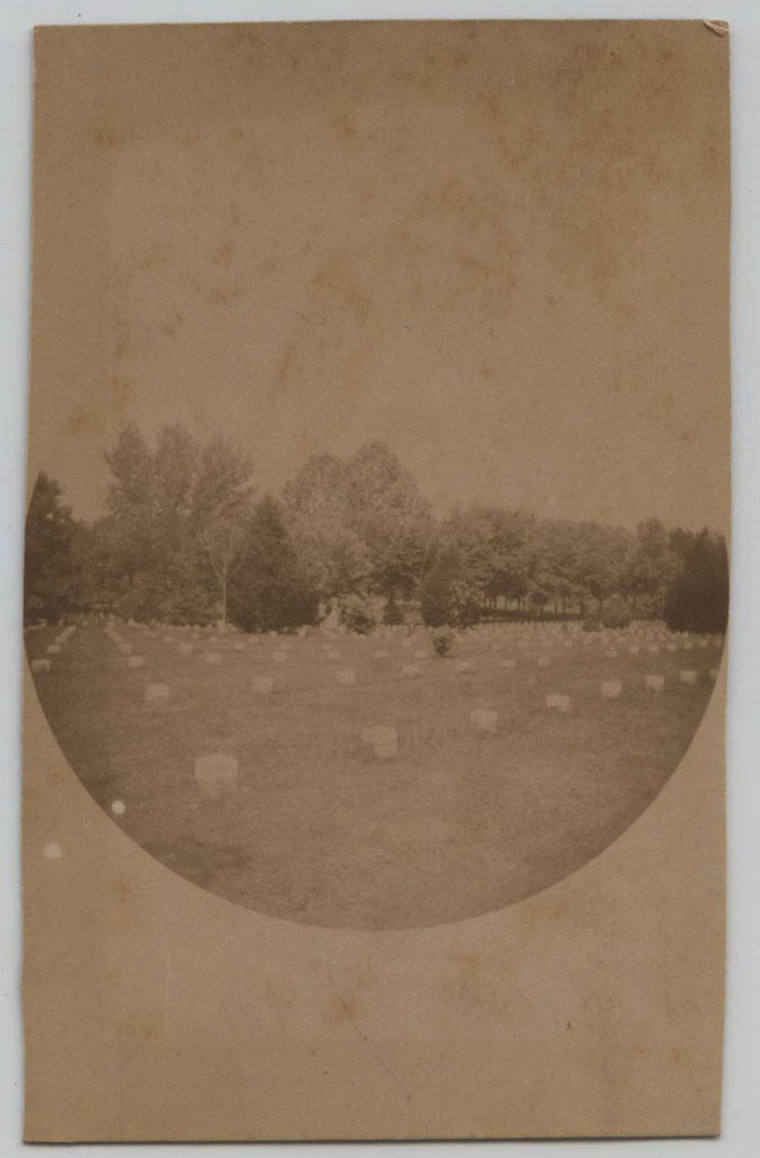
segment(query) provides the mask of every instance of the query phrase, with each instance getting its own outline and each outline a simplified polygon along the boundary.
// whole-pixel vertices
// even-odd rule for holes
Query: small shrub
[[[397,626],[404,623],[404,615],[402,609],[396,601],[394,596],[390,596],[386,603],[383,612],[383,621],[385,625],[393,626]]]
[[[366,597],[355,594],[349,594],[338,597],[338,604],[341,624],[349,631],[359,634],[367,634],[371,633],[377,621],[377,613],[376,602],[370,597]]]
[[[631,612],[630,607],[626,600],[619,596],[613,596],[608,602],[603,611],[602,620],[604,627],[610,629],[615,629],[626,628],[630,624],[631,618]]]
[[[435,652],[440,656],[445,658],[451,653],[454,643],[454,634],[450,631],[443,630],[435,633],[432,638],[432,641]]]

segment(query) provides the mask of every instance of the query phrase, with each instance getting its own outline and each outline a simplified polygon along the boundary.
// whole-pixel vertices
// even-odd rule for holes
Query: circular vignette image
[[[325,481],[308,467],[287,501],[253,500],[241,489],[235,518],[180,537],[174,582],[163,586],[174,545],[140,557],[135,575],[125,573],[119,518],[90,527],[77,522],[63,505],[58,485],[42,473],[34,490],[27,523],[27,652],[41,705],[65,757],[93,798],[147,853],[189,881],[246,908],[307,924],[373,930],[413,928],[466,919],[510,905],[564,878],[604,850],[640,816],[679,764],[707,707],[723,651],[722,627],[727,591],[725,545],[717,534],[669,532],[655,519],[628,533],[599,524],[548,521],[498,508],[470,509],[437,523],[389,448],[375,444],[331,465],[329,501],[354,508],[368,465],[394,479],[419,520],[418,543],[433,533],[442,544],[410,590],[321,596],[301,553],[344,551],[342,521],[317,524],[311,503]],[[510,552],[516,570],[523,551],[552,557],[560,542],[573,545],[580,569],[603,543],[617,586],[629,588],[644,557],[654,576],[648,591],[549,594],[496,592],[481,576],[503,575]],[[478,583],[453,547],[459,537],[490,544],[491,559],[478,555]],[[374,534],[382,498],[371,490],[358,505]],[[122,452],[137,433],[132,429],[118,436]],[[165,433],[147,454],[156,465]],[[346,489],[336,496],[338,466]]]
[[[657,33],[634,53],[621,51],[617,24],[549,37],[527,27],[441,23],[425,31],[436,51],[421,51],[420,31],[335,27],[222,28],[177,39],[176,70],[157,52],[100,47],[85,117],[76,70],[60,70],[41,98],[55,103],[55,130],[39,136],[37,156],[35,315],[29,460],[38,474],[26,520],[25,643],[41,706],[66,760],[111,822],[175,874],[243,907],[310,925],[376,930],[424,927],[495,911],[556,883],[602,852],[645,811],[684,756],[710,700],[727,619],[728,364],[727,285],[727,134],[700,53],[671,44],[665,69]]]

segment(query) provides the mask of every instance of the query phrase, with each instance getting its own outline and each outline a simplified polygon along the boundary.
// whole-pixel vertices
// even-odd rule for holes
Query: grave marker
[[[195,778],[201,791],[201,795],[210,799],[216,799],[225,791],[234,791],[237,787],[239,765],[236,758],[219,753],[196,757],[194,766]]]
[[[361,734],[362,743],[372,748],[375,759],[391,759],[396,757],[398,753],[398,735],[395,727],[388,725],[376,725],[363,730]]]
[[[498,721],[498,712],[494,710],[482,708],[478,708],[470,712],[470,722],[477,730],[492,734],[496,734]]]
[[[170,690],[168,685],[160,683],[147,684],[145,690],[145,701],[151,703],[166,702],[170,697]]]
[[[611,700],[620,698],[623,689],[621,681],[613,680],[601,682],[601,692],[602,698]]]

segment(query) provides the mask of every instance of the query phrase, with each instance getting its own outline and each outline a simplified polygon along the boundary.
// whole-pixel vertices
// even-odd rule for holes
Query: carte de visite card
[[[719,1131],[724,957],[724,703],[729,531],[729,36],[706,21],[457,21],[48,27],[35,32],[32,340],[24,610],[24,1001],[27,1141],[415,1139],[712,1135]]]

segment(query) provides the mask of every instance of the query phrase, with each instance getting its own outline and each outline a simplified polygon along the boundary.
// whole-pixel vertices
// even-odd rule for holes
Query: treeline
[[[317,622],[326,612],[356,631],[418,615],[428,624],[468,625],[485,616],[555,613],[613,619],[630,615],[663,617],[675,629],[723,631],[727,618],[728,576],[725,541],[711,531],[668,530],[654,517],[639,524],[635,532],[590,521],[540,519],[531,513],[495,505],[469,505],[438,519],[411,475],[384,444],[373,441],[345,460],[328,454],[313,455],[278,496],[256,494],[252,461],[229,441],[217,438],[201,444],[179,425],[163,427],[152,447],[135,425],[128,425],[105,455],[110,473],[105,516],[92,523],[75,520],[63,502],[60,484],[41,473],[34,488],[26,522],[25,619],[56,619],[73,612],[104,610],[143,620],[201,623],[229,619],[247,630],[281,629]]]

